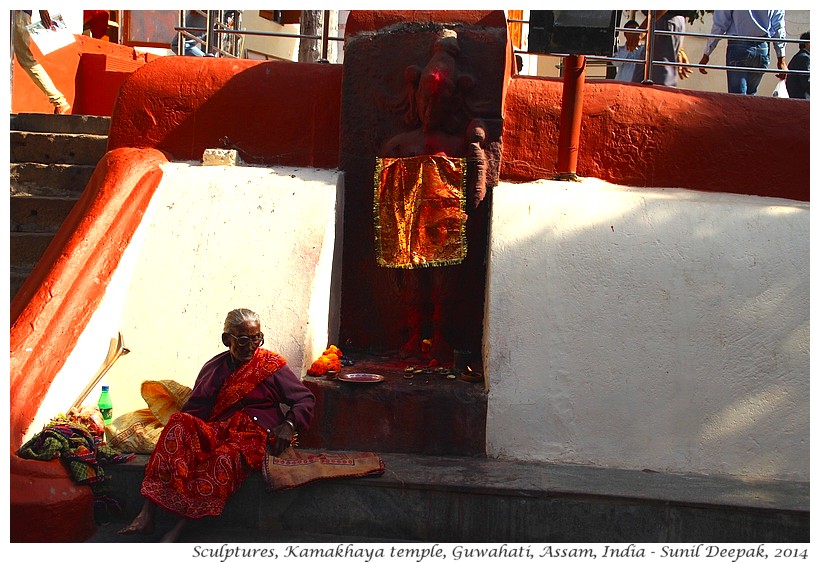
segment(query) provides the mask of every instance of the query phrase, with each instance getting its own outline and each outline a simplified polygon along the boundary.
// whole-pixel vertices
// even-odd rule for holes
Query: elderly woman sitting
[[[267,451],[276,456],[290,446],[297,431],[308,429],[312,417],[315,398],[289,367],[283,357],[260,347],[264,342],[259,315],[247,309],[236,309],[227,314],[221,341],[229,349],[209,360],[200,371],[189,399],[180,412],[170,417],[147,464],[141,492],[146,499],[141,511],[129,525],[120,530],[120,534],[153,533],[157,506],[181,517],[178,523],[163,537],[163,541],[176,541],[190,519],[221,515],[228,499],[250,473],[261,468]],[[290,407],[284,415],[281,403]]]

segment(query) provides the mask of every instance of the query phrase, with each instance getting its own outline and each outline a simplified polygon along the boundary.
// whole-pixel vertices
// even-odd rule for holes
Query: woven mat
[[[295,448],[289,448],[277,457],[267,455],[262,469],[267,491],[278,491],[295,488],[317,480],[360,477],[383,474],[385,469],[383,461],[378,455],[372,452],[322,453],[311,453]]]

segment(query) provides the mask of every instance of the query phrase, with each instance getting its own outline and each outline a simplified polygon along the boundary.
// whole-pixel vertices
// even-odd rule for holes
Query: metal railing
[[[185,11],[180,11],[179,26],[174,28],[179,35],[177,54],[184,54],[184,40],[194,41],[205,54],[221,57],[244,58],[244,38],[248,36],[258,36],[313,40],[321,41],[321,55],[319,62],[328,63],[329,41],[344,42],[344,37],[333,37],[329,35],[329,10],[323,11],[322,34],[308,34],[242,29],[242,10],[210,10],[198,12],[206,18],[206,28],[190,27],[185,26]],[[801,39],[786,39],[717,35],[693,32],[678,32],[655,29],[652,11],[649,11],[645,61],[608,56],[586,55],[585,59],[593,64],[606,65],[616,62],[632,63],[644,66],[645,83],[652,83],[646,77],[651,76],[652,67],[658,65],[704,69],[739,71],[749,71],[784,75],[793,74],[810,75],[809,71],[768,68],[743,67],[712,64],[686,63],[666,61],[661,62],[653,60],[653,46],[656,35],[677,35],[689,37],[793,43],[801,43]],[[514,50],[515,54],[563,57],[571,56],[567,53],[538,53],[521,50]],[[521,19],[507,19],[508,23],[529,24],[529,20]],[[615,30],[621,32],[634,32],[636,28],[616,27]],[[234,14],[233,20],[229,21],[228,14]],[[563,65],[559,64],[558,69],[563,70]]]
[[[223,11],[215,11],[199,12],[206,17],[206,28],[189,27],[185,25],[185,11],[180,11],[179,26],[174,28],[179,35],[177,54],[184,54],[184,39],[195,41],[197,45],[201,45],[202,51],[211,56],[235,58],[244,58],[244,38],[248,36],[256,36],[314,40],[321,41],[321,55],[318,62],[328,63],[329,41],[344,41],[344,37],[334,37],[329,35],[329,26],[330,10],[323,11],[322,34],[308,34],[242,29],[241,10],[232,10],[236,15],[231,25],[224,21]]]
[[[647,77],[651,76],[652,67],[657,65],[703,69],[738,71],[752,71],[762,73],[785,75],[793,74],[810,75],[810,71],[773,68],[765,68],[732,66],[713,64],[703,64],[688,62],[654,61],[652,47],[655,35],[676,35],[689,37],[710,38],[717,38],[723,40],[746,40],[758,42],[764,42],[801,43],[806,41],[799,39],[718,35],[705,33],[689,32],[679,32],[655,29],[651,10],[647,15],[650,30],[640,32],[647,33],[647,37],[644,60],[620,58],[613,56],[585,55],[585,59],[594,63],[607,64],[614,62],[620,62],[631,63],[644,66],[645,78],[643,83],[653,83]],[[567,53],[542,53],[520,50],[514,50],[514,54],[539,55],[559,57],[563,58],[571,55]],[[615,31],[626,32],[636,32],[636,28],[616,27]],[[517,23],[529,25],[529,20],[507,19],[508,23]],[[561,70],[564,65],[558,65]]]

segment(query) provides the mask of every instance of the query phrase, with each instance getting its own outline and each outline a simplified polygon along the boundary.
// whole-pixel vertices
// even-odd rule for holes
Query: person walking
[[[785,39],[785,10],[715,10],[710,34],[738,38],[729,40],[726,51],[726,66],[767,69],[770,62],[770,41],[762,39]],[[728,93],[755,95],[764,73],[745,70],[727,70]],[[773,41],[777,61],[777,69],[786,70],[785,41]],[[721,38],[712,37],[707,40],[704,52],[699,64],[704,65],[708,64],[711,55]],[[701,74],[708,74],[707,69],[699,68]],[[778,78],[783,79],[785,75],[778,74]]]
[[[23,69],[46,96],[54,107],[54,114],[68,114],[72,110],[64,95],[56,87],[46,71],[33,55],[30,46],[30,34],[27,28],[31,23],[31,11],[12,10],[13,25],[12,38],[14,55]],[[49,12],[45,10],[39,10],[40,16],[43,25],[47,28],[51,28],[52,22]]]
[[[617,48],[615,54],[615,58],[628,59],[635,61],[641,61],[645,60],[645,53],[644,46],[640,41],[640,34],[636,32],[626,31],[624,33],[626,39],[625,43]],[[625,82],[631,82],[637,65],[633,62],[618,61],[613,63],[614,67],[618,70],[613,80]],[[636,29],[640,26],[637,21],[633,19],[628,21],[624,25],[625,28]]]
[[[788,65],[788,70],[795,70],[810,71],[810,34],[808,31],[800,35],[799,51],[793,56]],[[788,74],[786,80],[786,86],[790,98],[809,99],[810,91],[810,76],[807,74]]]
[[[655,10],[653,11],[642,11],[646,17],[639,27],[642,31],[648,29],[650,13],[654,21],[654,29],[671,32],[671,35],[663,34],[654,34],[648,39],[649,43],[643,48],[651,50],[652,55],[651,73],[648,78],[653,84],[676,87],[679,79],[688,77],[689,69],[664,63],[689,62],[682,60],[683,46],[683,36],[676,34],[686,32],[686,19],[681,11]],[[632,82],[641,83],[645,78],[645,65],[640,65],[635,68],[632,78]],[[632,47],[638,43],[633,33],[631,37],[627,35],[627,48]]]

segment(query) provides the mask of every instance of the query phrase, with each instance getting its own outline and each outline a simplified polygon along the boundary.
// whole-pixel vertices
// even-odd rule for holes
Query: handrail
[[[233,53],[212,46],[211,36],[236,36],[244,38],[246,36],[278,37],[285,38],[317,40],[321,40],[321,56],[318,62],[328,63],[329,41],[345,41],[344,37],[330,36],[328,24],[330,11],[324,9],[322,30],[322,34],[308,34],[229,28],[220,28],[211,24],[212,11],[206,12],[206,28],[190,27],[183,26],[184,20],[183,11],[180,10],[180,25],[173,27],[180,37],[187,37],[204,46],[207,53],[214,51],[213,55],[220,55],[235,58],[242,58]],[[183,41],[180,40],[177,54],[184,54]],[[205,40],[192,34],[198,32],[207,36]]]
[[[673,35],[706,38],[714,38],[730,40],[743,40],[763,42],[801,43],[806,41],[799,39],[725,35],[694,32],[683,32],[654,29],[654,21],[651,10],[647,16],[649,28],[647,35],[647,56],[644,62],[612,56],[585,55],[586,59],[592,61],[637,63],[645,66],[646,72],[645,76],[651,76],[651,67],[660,63],[659,61],[654,61],[651,53],[652,41],[650,35]],[[732,66],[712,64],[686,63],[663,61],[663,66],[685,67],[696,69],[706,68],[714,70],[749,71],[764,73],[786,75],[810,75],[810,71],[773,68],[763,68]],[[514,54],[545,55],[545,53],[514,49]],[[529,20],[519,19],[508,19],[507,23],[515,23],[530,24]],[[546,55],[564,58],[572,55],[566,53],[546,53]],[[615,31],[630,32],[636,28],[615,27]]]

